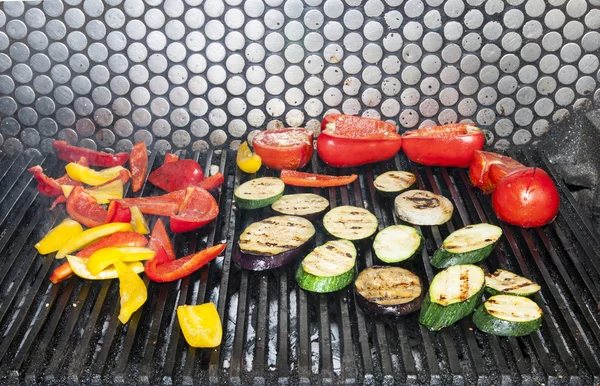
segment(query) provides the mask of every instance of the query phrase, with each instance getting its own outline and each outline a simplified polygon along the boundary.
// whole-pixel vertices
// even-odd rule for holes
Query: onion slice
[[[420,190],[410,190],[399,195],[394,201],[396,214],[402,220],[415,225],[440,225],[445,223],[451,219],[453,212],[453,205],[451,201],[445,197],[428,191]]]

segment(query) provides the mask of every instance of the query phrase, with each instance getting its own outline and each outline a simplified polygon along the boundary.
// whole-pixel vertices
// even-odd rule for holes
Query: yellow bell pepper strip
[[[56,254],[56,259],[62,259],[67,255],[88,245],[99,239],[117,232],[132,232],[134,227],[129,223],[109,223],[86,230],[72,238],[60,248]]]
[[[127,323],[133,313],[141,307],[147,301],[147,289],[143,281],[134,270],[128,267],[125,263],[117,261],[114,266],[118,274],[120,285],[120,302],[121,308],[118,318],[123,324]]]
[[[142,213],[137,206],[130,206],[131,216],[131,224],[134,231],[140,234],[149,234],[150,232],[149,226]]]
[[[97,275],[92,275],[87,268],[88,259],[83,258],[72,255],[67,255],[66,257],[71,268],[74,274],[82,278],[90,280],[98,280],[113,279],[118,278],[117,271],[114,266],[107,268],[102,271]],[[138,261],[139,262],[124,263],[136,273],[140,273],[144,271],[144,265]]]
[[[222,324],[217,309],[213,303],[206,303],[204,304],[192,306],[185,305],[177,307],[177,314],[180,327],[187,342],[190,346],[200,348],[213,348],[219,346],[222,340]]]
[[[98,204],[109,204],[111,200],[114,200],[123,198],[123,183],[120,178],[116,178],[111,181],[105,184],[91,188],[82,189],[96,199]],[[60,185],[64,195],[67,199],[74,188],[75,187],[70,185]]]
[[[72,238],[83,232],[83,227],[77,222],[69,218],[67,218],[61,222],[58,226],[52,228],[44,238],[34,245],[39,253],[43,255],[58,251],[60,248]]]
[[[262,160],[260,156],[253,153],[249,146],[247,142],[244,142],[239,146],[236,158],[236,162],[239,169],[246,173],[256,173],[260,168],[262,164]]]
[[[73,180],[82,182],[88,185],[96,186],[110,181],[121,176],[121,171],[128,171],[121,166],[117,166],[99,171],[71,162],[65,166],[67,173]]]
[[[95,252],[89,257],[87,265],[88,271],[93,275],[97,275],[106,268],[118,261],[125,262],[132,262],[152,259],[156,252],[149,248],[137,247],[111,247],[101,249]]]

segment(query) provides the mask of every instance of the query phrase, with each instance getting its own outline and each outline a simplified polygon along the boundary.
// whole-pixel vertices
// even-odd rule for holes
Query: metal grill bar
[[[226,152],[194,153],[208,173],[212,164],[227,177],[217,197],[221,211],[217,221],[198,231],[173,238],[178,255],[185,255],[222,241],[227,243],[225,258],[219,258],[195,274],[174,283],[158,284],[147,281],[149,293],[148,303],[124,327],[118,320],[118,281],[93,283],[74,278],[55,286],[46,281],[56,263],[52,255],[39,257],[32,245],[64,217],[64,210],[47,211],[50,200],[39,195],[26,168],[42,161],[43,168],[61,175],[60,163],[52,157],[43,160],[35,151],[12,158],[0,155],[0,377],[13,383],[84,384],[208,384],[439,384],[454,383],[510,385],[540,383],[592,384],[600,382],[599,253],[600,241],[559,181],[562,203],[560,215],[552,225],[527,231],[498,222],[488,198],[473,189],[464,170],[422,167],[410,163],[404,156],[357,170],[328,169],[315,157],[312,171],[330,174],[360,173],[359,179],[350,186],[313,191],[330,199],[330,205],[357,205],[373,211],[382,228],[399,222],[393,212],[393,201],[379,197],[372,185],[375,176],[390,169],[411,170],[417,175],[419,187],[450,197],[457,208],[451,221],[440,227],[420,227],[427,242],[420,258],[406,265],[429,283],[435,274],[428,260],[449,233],[468,224],[487,222],[501,226],[505,235],[483,267],[489,271],[501,267],[529,277],[543,285],[541,293],[534,298],[546,313],[545,321],[540,332],[521,338],[496,337],[478,332],[468,318],[436,334],[419,325],[416,313],[395,321],[366,314],[356,306],[352,287],[330,295],[306,293],[296,286],[293,267],[266,272],[248,272],[230,263],[237,238],[246,225],[269,215],[268,210],[239,211],[233,203],[233,190],[251,176],[244,176],[235,168],[234,154]],[[213,300],[226,327],[230,313],[235,314],[235,328],[224,331],[224,343],[214,351],[190,348],[182,338],[176,314],[177,305],[202,303]],[[358,243],[357,271],[380,262],[373,253],[369,242]],[[551,166],[537,153],[524,153],[526,164],[542,166],[556,178]],[[151,171],[161,165],[163,158],[152,153],[149,164]],[[159,194],[158,190],[147,185],[138,195]],[[317,226],[316,244],[327,240],[321,228]]]

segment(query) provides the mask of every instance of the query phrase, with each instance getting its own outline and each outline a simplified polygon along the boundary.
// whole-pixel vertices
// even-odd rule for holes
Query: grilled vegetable
[[[138,276],[138,272],[135,271],[123,262],[118,261],[114,263],[114,267],[118,275],[119,281],[120,303],[120,311],[118,318],[123,324],[127,323],[133,313],[143,306],[147,299],[147,289],[143,280]]]
[[[310,249],[310,245],[315,233],[315,229],[311,222],[303,218],[295,216],[275,216],[251,224],[241,234],[239,240],[239,253],[234,253],[232,259],[243,268],[258,271],[276,268],[290,263],[301,256],[305,256]]]
[[[62,221],[59,225],[51,229],[44,238],[34,245],[38,252],[39,253],[45,255],[59,250],[64,244],[72,238],[83,232],[82,226],[77,222],[69,218]]]
[[[243,209],[257,209],[270,205],[283,196],[283,192],[285,188],[283,181],[278,178],[272,177],[264,177],[251,180],[244,183],[237,188],[234,193],[236,204]]]
[[[378,233],[375,238],[373,244],[373,248],[376,255],[381,261],[388,263],[397,263],[405,261],[416,255],[420,250],[423,244],[423,239],[420,233],[414,228],[408,226],[398,225],[394,225],[386,228]]]
[[[246,141],[244,141],[239,147],[237,152],[236,159],[236,163],[239,169],[246,173],[256,173],[260,168],[262,164],[262,160],[261,157],[253,153]]]
[[[271,205],[272,210],[280,214],[287,215],[292,215],[304,217],[310,220],[314,220],[327,210],[329,207],[329,201],[323,197],[310,193],[304,193],[300,194],[285,195]]]
[[[300,287],[308,291],[323,293],[333,292],[342,289],[352,282],[354,275],[354,268],[357,251],[352,242],[345,240],[334,240],[316,248],[309,254],[308,254],[299,267],[296,274],[296,279]]]
[[[505,295],[497,295],[490,298],[476,310],[473,316],[473,321],[476,327],[482,331],[490,334],[502,336],[522,336],[527,335],[539,329],[541,325],[543,317],[543,313],[540,307],[532,300],[521,296]]]
[[[483,270],[479,267],[474,265],[457,265],[448,268],[440,272],[434,277],[427,295],[425,297],[421,310],[419,321],[420,323],[431,330],[436,331],[453,324],[459,320],[472,313],[481,298],[484,287],[485,277]]]
[[[453,265],[477,263],[487,258],[494,248],[496,243],[502,234],[502,229],[496,226],[485,223],[481,223],[464,227],[452,233],[444,240],[443,244],[434,254],[430,263],[435,267],[440,268],[446,268]]]
[[[67,255],[66,257],[71,268],[73,273],[78,276],[85,279],[92,280],[98,280],[113,279],[118,277],[117,270],[113,267],[106,268],[97,275],[92,275],[87,268],[88,259],[75,256],[71,255]],[[137,262],[125,263],[125,265],[132,269],[136,273],[140,273],[144,271],[144,265],[139,261]]]
[[[405,315],[419,309],[424,297],[424,293],[420,279],[413,273],[405,269],[398,267],[373,266],[362,271],[358,276],[355,282],[355,287],[356,299],[359,306],[368,311],[382,315],[395,316]]]
[[[515,274],[509,271],[499,269],[495,272],[486,274],[485,284],[486,288],[486,291],[494,295],[502,294],[528,297],[538,292],[541,288],[539,285],[524,277]]]
[[[323,220],[323,225],[328,232],[335,237],[353,241],[361,240],[371,236],[377,231],[378,222],[375,216],[370,212],[363,208],[351,206],[339,206],[326,213]]]
[[[439,225],[443,224],[451,219],[453,212],[453,206],[450,200],[445,197],[433,193],[428,191],[420,190],[411,190],[401,194],[396,198],[394,203],[397,216],[402,220],[415,225]]]
[[[374,181],[374,186],[378,192],[384,196],[392,197],[407,189],[415,183],[416,179],[415,175],[412,173],[404,171],[388,171],[378,176]]]
[[[193,347],[204,348],[218,347],[221,343],[223,333],[221,320],[217,309],[213,303],[206,303],[204,304],[190,306],[186,305],[178,306],[177,311],[178,320],[183,334],[188,344]]]
[[[63,258],[67,255],[88,245],[99,239],[118,232],[132,232],[133,229],[130,223],[111,223],[92,228],[84,231],[71,239],[58,250],[55,257],[59,259]]]
[[[347,185],[355,181],[359,177],[355,174],[343,176],[336,176],[319,174],[309,173],[292,170],[287,170],[285,169],[281,171],[280,177],[286,185],[305,187],[316,187],[321,188],[342,186]]]

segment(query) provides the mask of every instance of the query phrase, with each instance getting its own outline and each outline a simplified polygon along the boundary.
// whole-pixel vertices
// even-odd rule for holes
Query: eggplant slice
[[[291,215],[303,217],[312,220],[317,218],[329,208],[329,202],[325,197],[310,193],[301,193],[299,194],[295,194],[285,195],[271,205],[272,210],[277,213],[284,215]]]

